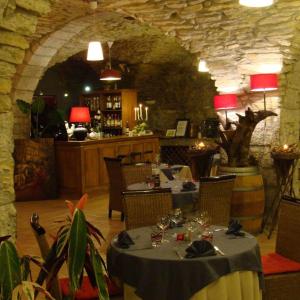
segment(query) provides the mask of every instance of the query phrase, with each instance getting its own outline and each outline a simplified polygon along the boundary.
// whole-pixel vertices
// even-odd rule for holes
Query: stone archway
[[[223,92],[247,90],[249,73],[262,72],[265,65],[270,68],[283,63],[280,92],[282,99],[281,122],[282,128],[287,124],[294,104],[293,99],[299,95],[295,89],[295,80],[298,67],[299,50],[296,34],[297,21],[300,13],[300,1],[279,0],[273,7],[261,10],[253,10],[241,7],[233,0],[222,3],[211,0],[179,1],[114,0],[102,0],[99,6],[99,13],[116,13],[150,25],[171,36],[176,37],[184,48],[200,57],[206,59],[212,76],[219,90]],[[0,235],[14,232],[15,222],[13,179],[13,120],[15,115],[17,124],[23,124],[24,120],[18,116],[13,106],[13,100],[20,98],[30,100],[37,82],[57,50],[89,29],[92,22],[91,16],[87,16],[88,10],[86,3],[80,0],[0,0],[0,67],[0,130],[1,136],[0,145],[1,149],[0,156]],[[297,119],[297,111],[293,110],[293,140],[299,132],[299,119]],[[16,136],[27,134],[27,130],[25,126]],[[248,104],[253,100],[251,95],[246,97]],[[280,105],[278,100],[277,102],[275,109]],[[52,12],[46,15],[51,8]],[[39,28],[35,34],[36,26]]]

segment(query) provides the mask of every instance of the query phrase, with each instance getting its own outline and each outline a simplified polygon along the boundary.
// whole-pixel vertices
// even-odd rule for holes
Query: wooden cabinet
[[[122,135],[122,128],[126,126],[127,121],[130,128],[135,127],[134,113],[134,109],[137,105],[137,91],[132,89],[123,89],[119,90],[102,90],[96,91],[92,93],[82,95],[80,100],[82,106],[89,106],[92,118],[99,110],[101,112],[102,120],[102,128],[105,135],[109,135],[113,136]]]
[[[142,152],[145,160],[153,161],[155,157],[159,152],[159,139],[155,136],[147,136],[131,137],[121,136],[91,141],[70,141],[66,142],[60,141],[55,142],[56,163],[59,191],[60,196],[67,196],[73,198],[78,198],[85,193],[94,194],[98,193],[102,189],[108,188],[108,176],[103,157],[115,157],[118,155],[127,155],[133,152]]]

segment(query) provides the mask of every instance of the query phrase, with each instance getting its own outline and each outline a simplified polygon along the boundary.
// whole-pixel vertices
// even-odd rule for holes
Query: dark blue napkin
[[[166,176],[168,180],[174,180],[173,173],[172,175],[172,170],[170,169],[164,169],[160,170],[162,171],[165,176]]]
[[[194,241],[186,250],[186,253],[185,258],[192,258],[208,256],[212,256],[217,255],[213,246],[209,241],[205,240],[196,240],[198,241]]]
[[[120,232],[117,239],[116,246],[120,248],[127,249],[131,246],[129,245],[134,245],[134,243],[132,239],[126,231],[121,231],[123,232]]]
[[[236,220],[232,219],[233,220],[230,220],[228,227],[228,231],[227,229],[226,234],[232,234],[236,236],[243,236],[246,234],[243,232],[241,232],[242,226],[239,222],[240,221]]]
[[[182,188],[181,191],[192,191],[196,190],[196,185],[192,182],[188,181],[190,182],[185,182],[182,184]]]

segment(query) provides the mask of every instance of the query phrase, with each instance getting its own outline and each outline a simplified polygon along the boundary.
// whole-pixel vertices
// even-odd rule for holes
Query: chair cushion
[[[98,299],[98,289],[93,287],[90,282],[88,277],[84,275],[81,288],[75,294],[75,299],[78,300],[94,300]],[[116,285],[113,281],[106,276],[105,275],[105,279],[107,284],[109,296],[116,296],[122,294],[122,289]],[[60,282],[61,289],[63,297],[64,296],[68,296],[69,294],[69,278],[63,278],[59,280]]]
[[[296,272],[300,271],[300,263],[297,262],[284,257],[276,253],[270,253],[270,254],[263,256],[262,257],[262,263],[264,276],[265,275],[279,274],[281,273]]]

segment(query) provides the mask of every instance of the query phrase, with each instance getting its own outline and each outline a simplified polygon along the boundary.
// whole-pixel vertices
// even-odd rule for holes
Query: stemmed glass
[[[170,219],[169,216],[161,216],[159,217],[158,218],[157,223],[157,227],[162,230],[162,238],[161,242],[163,243],[168,242],[170,241],[164,238],[165,236],[165,230],[169,227],[170,223]]]

